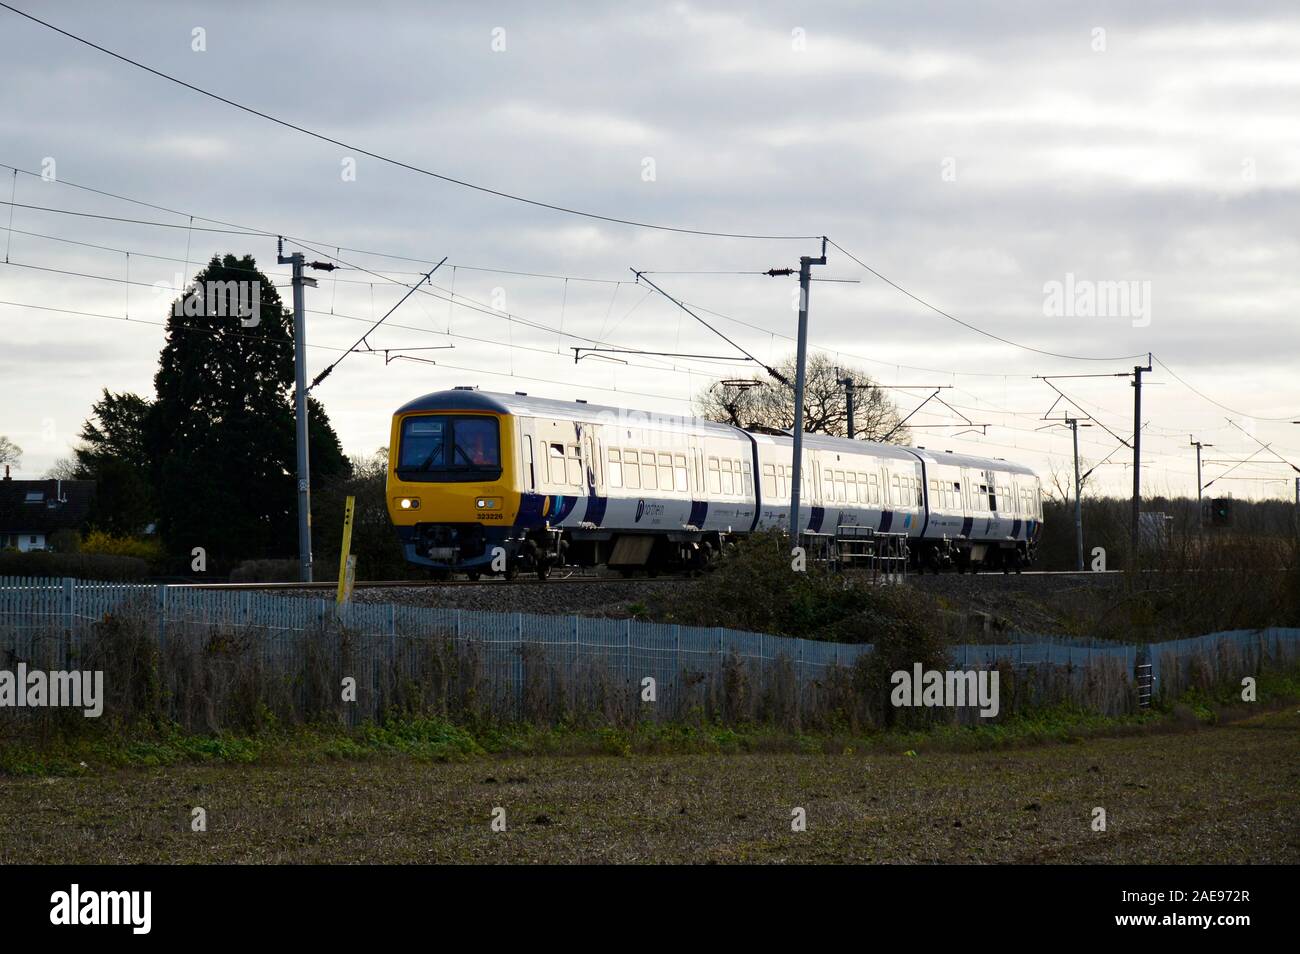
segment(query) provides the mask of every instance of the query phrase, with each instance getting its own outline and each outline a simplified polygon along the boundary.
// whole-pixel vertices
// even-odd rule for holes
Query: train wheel
[[[512,560],[506,563],[508,564],[502,574],[503,578],[508,581],[512,581],[518,577],[518,567],[516,562]]]
[[[551,563],[546,557],[539,558],[536,570],[536,576],[538,580],[545,580],[549,577],[551,569]]]
[[[475,582],[479,581],[481,578],[481,572],[476,570],[472,571],[468,571],[467,576],[470,581]]]

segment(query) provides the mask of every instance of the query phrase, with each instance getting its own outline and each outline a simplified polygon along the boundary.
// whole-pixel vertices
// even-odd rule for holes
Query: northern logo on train
[[[640,522],[645,511],[645,499],[639,499],[638,501],[636,513],[634,522]]]

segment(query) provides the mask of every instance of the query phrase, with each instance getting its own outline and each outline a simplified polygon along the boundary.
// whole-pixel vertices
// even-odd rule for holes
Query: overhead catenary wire
[[[670,226],[590,212],[539,200],[477,184],[396,159],[324,134],[283,119],[198,86],[110,49],[0,1],[1,7],[68,38],[150,74],[236,109],[313,138],[397,167],[478,192],[552,211],[620,225],[684,234],[724,238],[777,241],[790,240],[810,240],[819,236],[758,234]]]
[[[1067,360],[1110,362],[1144,357],[1146,353],[1140,354],[1103,357],[1075,355],[1050,351],[1033,347],[995,334],[957,317],[927,301],[896,282],[890,279],[828,237],[827,242],[877,278],[926,308],[945,318],[974,332],[1013,347],[1034,353]]]

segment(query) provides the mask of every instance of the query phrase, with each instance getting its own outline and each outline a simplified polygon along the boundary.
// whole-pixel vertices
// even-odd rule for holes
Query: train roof
[[[915,463],[917,454],[910,448],[899,445],[876,443],[805,432],[803,436],[803,444],[806,449],[815,449],[840,453],[869,454],[876,457],[891,459],[900,459]],[[754,433],[753,436],[758,443],[784,443],[792,440],[792,436],[787,433],[778,434]]]
[[[618,423],[630,426],[666,425],[697,433],[738,438],[745,434],[759,443],[773,444],[791,440],[789,433],[747,432],[733,426],[700,418],[594,404],[579,400],[567,401],[532,396],[522,393],[506,394],[465,388],[428,393],[398,408],[398,414],[419,411],[474,411],[529,416],[543,416],[559,420]],[[804,447],[842,453],[865,453],[882,458],[914,461],[919,458],[925,462],[1036,476],[1031,468],[1006,460],[805,433]]]
[[[535,397],[520,393],[508,394],[466,389],[456,389],[431,393],[415,399],[398,409],[397,414],[419,411],[479,411],[526,416],[542,416],[558,420],[568,420],[586,423],[615,423],[633,427],[664,425],[693,432],[736,437],[744,436],[736,427],[701,418],[594,404],[579,400],[571,401]]]
[[[952,465],[982,470],[1000,471],[1035,476],[1036,472],[1032,468],[1000,458],[988,458],[945,451],[938,451],[922,448],[915,448],[914,452],[926,462],[947,465]]]

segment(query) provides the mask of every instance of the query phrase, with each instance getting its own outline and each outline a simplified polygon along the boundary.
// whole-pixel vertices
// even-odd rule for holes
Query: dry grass
[[[1300,863],[1300,714],[1293,708],[1237,724],[1181,734],[1094,739],[1071,745],[993,752],[817,755],[775,754],[603,757],[511,757],[435,765],[395,758],[363,763],[177,767],[72,778],[0,778],[0,862],[123,863],[601,862]],[[808,831],[790,831],[790,811],[797,806],[807,809]],[[207,809],[208,832],[189,831],[193,806]],[[1105,834],[1089,828],[1096,805],[1109,814]],[[506,808],[507,832],[490,831],[491,811]]]

